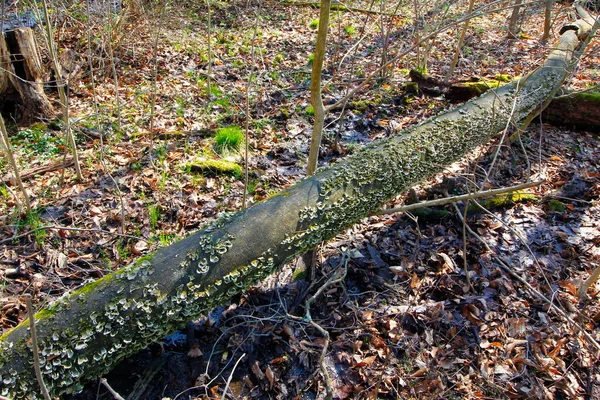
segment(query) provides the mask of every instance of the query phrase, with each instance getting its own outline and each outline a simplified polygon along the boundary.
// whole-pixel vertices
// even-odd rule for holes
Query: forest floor
[[[126,360],[105,378],[126,399],[190,399],[221,398],[254,399],[324,398],[328,384],[335,399],[417,398],[422,399],[484,398],[599,399],[600,283],[591,286],[586,299],[579,298],[577,290],[600,263],[600,137],[595,133],[568,130],[543,123],[543,114],[512,146],[498,138],[385,207],[539,180],[543,183],[508,201],[485,202],[489,211],[462,202],[434,208],[432,213],[399,213],[369,217],[318,249],[316,277],[307,281],[299,258],[271,279]],[[225,160],[245,166],[243,147],[217,146],[214,134],[222,127],[238,126],[248,133],[249,205],[262,200],[304,178],[312,124],[308,85],[319,9],[273,1],[261,5],[254,2],[213,2],[209,33],[206,3],[142,11],[125,10],[122,23],[107,30],[106,13],[88,15],[79,3],[57,12],[61,57],[70,78],[71,114],[82,159],[83,181],[77,181],[72,169],[32,175],[25,180],[34,212],[25,213],[16,186],[11,186],[9,165],[0,159],[0,329],[4,332],[27,317],[23,295],[30,293],[38,309],[59,297],[197,229],[221,213],[240,210],[244,191],[244,176],[211,170],[195,174],[189,165],[208,160]],[[427,73],[442,79],[452,58],[458,30],[454,27],[438,34],[435,40],[401,58],[340,110],[328,115],[320,165],[329,164],[358,148],[455,106],[444,98],[406,92],[407,72],[427,59]],[[382,64],[415,43],[412,7],[401,18],[356,11],[333,11],[324,79],[325,103],[333,103]],[[502,75],[516,77],[534,70],[544,59],[562,24],[571,20],[570,8],[557,3],[550,41],[542,43],[543,6],[528,6],[523,13],[519,37],[508,40],[506,29],[510,9],[472,19],[453,81]],[[64,140],[58,123],[9,126],[21,172],[63,160]],[[567,85],[576,90],[598,83],[600,72],[600,43],[596,40]],[[422,37],[466,13],[461,1],[446,10],[421,10],[425,18],[418,27]],[[72,399],[108,399],[113,397],[96,381]],[[209,71],[207,37],[212,38]]]

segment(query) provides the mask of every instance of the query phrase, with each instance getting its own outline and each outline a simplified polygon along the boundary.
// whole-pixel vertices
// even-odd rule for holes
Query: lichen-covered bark
[[[431,119],[392,138],[367,147],[353,156],[306,179],[276,196],[237,214],[226,216],[202,230],[133,264],[71,294],[36,315],[43,373],[50,392],[55,395],[81,390],[83,384],[107,372],[120,360],[233,296],[272,273],[287,260],[330,238],[377,209],[384,202],[418,182],[438,172],[476,146],[487,141],[507,124],[508,118],[519,120],[530,114],[561,84],[569,69],[570,56],[577,42],[577,34],[571,31],[564,34],[557,50],[552,53],[544,66],[520,82],[504,86],[455,110]],[[0,338],[0,394],[19,398],[35,398],[37,391],[32,363],[27,324],[22,324]]]

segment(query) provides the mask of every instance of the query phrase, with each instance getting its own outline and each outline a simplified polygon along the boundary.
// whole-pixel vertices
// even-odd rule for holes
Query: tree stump
[[[44,92],[42,80],[43,68],[32,28],[24,27],[4,31],[0,38],[0,110],[5,117],[24,124],[43,118],[51,118],[54,112],[51,104]]]

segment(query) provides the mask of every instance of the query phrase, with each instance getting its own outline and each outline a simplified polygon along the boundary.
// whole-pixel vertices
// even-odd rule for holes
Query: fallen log
[[[51,172],[65,168],[68,168],[74,165],[74,160],[70,157],[62,161],[51,162],[47,164],[25,170],[20,175],[22,180],[24,181],[34,176]],[[14,179],[10,174],[6,174],[6,175],[0,178],[0,184],[8,184],[13,185],[15,184]]]
[[[600,132],[600,90],[596,89],[595,91],[584,92],[567,94],[553,99],[543,113],[542,118],[543,121],[558,126],[563,126],[569,129],[574,129],[585,130],[595,132]]]
[[[586,30],[575,27],[565,32],[543,66],[522,80],[503,86],[458,108],[403,131],[399,135],[369,146],[349,158],[319,172],[277,195],[242,212],[222,217],[202,230],[75,291],[35,315],[40,353],[40,369],[51,395],[80,391],[85,383],[109,371],[116,363],[220,304],[271,274],[287,261],[335,235],[378,209],[380,205],[419,182],[437,173],[475,147],[486,142],[505,127],[510,120],[519,121],[534,113],[555,93],[572,67],[572,55]],[[0,395],[29,399],[39,397],[34,371],[29,332],[27,320],[0,337]]]

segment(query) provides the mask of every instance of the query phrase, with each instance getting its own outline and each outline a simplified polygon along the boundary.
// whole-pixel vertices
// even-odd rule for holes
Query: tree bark
[[[42,78],[43,74],[43,69],[36,42],[31,28],[18,28],[13,30],[4,32],[0,37],[0,94],[2,98],[0,102],[0,109],[19,107],[21,112],[19,122],[26,123],[42,118],[51,118],[53,114],[53,109],[43,90]]]
[[[550,34],[550,30],[552,21],[551,22],[552,14],[552,8],[554,1],[555,0],[545,0],[545,12],[544,29],[542,39],[542,41],[546,41],[548,38]]]
[[[579,29],[574,28],[565,33],[542,67],[522,80],[499,88],[454,110],[433,118],[398,135],[369,146],[343,161],[322,170],[276,196],[236,214],[224,217],[184,239],[72,293],[35,315],[44,380],[52,396],[81,390],[85,382],[95,379],[108,371],[120,360],[220,304],[271,274],[287,261],[335,235],[378,209],[381,204],[459,159],[467,152],[488,140],[505,127],[509,119],[518,121],[537,111],[561,84],[572,67],[572,54],[578,44]],[[39,396],[33,368],[29,334],[26,321],[0,337],[0,369],[1,395],[30,399]]]
[[[520,30],[518,26],[519,16],[520,11],[523,0],[515,0],[514,6],[510,18],[508,28],[509,38],[516,38]]]
[[[324,122],[326,111],[323,104],[321,89],[321,76],[326,50],[327,32],[328,32],[330,8],[331,0],[321,0],[321,5],[316,47],[315,49],[311,77],[311,102],[314,112],[314,122],[311,140],[307,170],[307,175],[310,176],[314,174],[317,168],[323,132]]]

